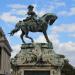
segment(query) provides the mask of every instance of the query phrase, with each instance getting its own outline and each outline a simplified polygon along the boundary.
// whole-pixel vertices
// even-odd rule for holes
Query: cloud
[[[27,12],[28,11],[22,10],[17,10],[16,13],[17,15],[26,16]]]
[[[38,16],[40,17],[44,15],[45,13],[46,15],[46,11],[44,10],[40,11],[36,11]],[[39,14],[39,12],[40,12],[40,13]]]
[[[34,39],[35,42],[42,43],[46,43],[46,41],[44,35],[38,35],[40,36],[36,39]]]
[[[7,6],[10,7],[12,9],[27,9],[28,5],[18,4],[11,4]],[[35,4],[32,4],[36,9],[37,5]]]
[[[55,4],[57,7],[64,6],[66,6],[65,2],[57,1],[56,0]]]
[[[13,50],[11,54],[11,58],[13,58],[18,52],[19,54],[19,52],[21,49],[21,45],[17,44],[15,45],[13,45],[12,48]]]
[[[69,42],[63,43],[60,45],[60,49],[66,52],[68,51],[72,52],[73,50],[75,53],[75,43],[71,41],[67,41]]]
[[[71,15],[75,15],[75,7],[73,7],[69,10],[71,11],[70,14]]]
[[[27,5],[17,4],[12,4],[8,6],[11,7],[13,9],[26,9],[27,7]]]
[[[75,34],[70,34],[67,36],[74,38],[75,38]]]
[[[48,6],[45,8],[39,11],[36,11],[40,17],[45,14],[50,12],[51,13],[57,8],[62,6],[66,6],[65,2],[61,2],[57,1],[55,3],[53,2],[49,5],[51,6]],[[39,12],[40,12],[40,13],[39,14]]]
[[[52,13],[55,8],[54,6],[49,6],[41,10],[37,10],[35,11],[39,17],[40,17],[47,13]]]
[[[10,12],[11,14],[24,17],[26,16],[27,10],[22,9],[16,10],[18,9],[11,9]]]
[[[57,33],[62,32],[75,32],[75,23],[70,23],[72,24],[62,24],[59,26],[57,26],[52,29],[52,31]]]
[[[8,12],[7,12],[5,13],[4,13],[0,15],[0,19],[6,22],[11,23],[15,23],[21,19],[17,17]]]
[[[74,63],[75,57],[74,59],[75,51],[75,42],[69,41],[68,42],[62,43],[60,41],[60,44],[58,50],[60,54],[64,54],[67,59],[69,60],[70,64],[73,64],[71,65],[75,66],[75,61]]]
[[[75,15],[75,7],[73,7],[68,10],[70,11],[63,10],[65,11],[60,11],[58,14],[58,15],[63,16],[71,16]]]

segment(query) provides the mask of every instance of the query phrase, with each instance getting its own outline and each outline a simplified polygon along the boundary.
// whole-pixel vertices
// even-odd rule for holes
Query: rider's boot
[[[39,23],[36,19],[35,21],[38,27]]]

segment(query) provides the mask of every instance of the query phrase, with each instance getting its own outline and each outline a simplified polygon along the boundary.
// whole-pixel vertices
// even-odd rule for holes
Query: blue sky
[[[57,15],[58,17],[58,18],[55,23],[51,26],[48,27],[47,33],[49,37],[49,39],[53,42],[54,48],[54,50],[58,53],[64,54],[65,55],[68,60],[69,58],[70,63],[75,66],[75,60],[74,62],[75,58],[74,59],[75,51],[75,0],[2,0],[0,3],[0,27],[2,27],[3,31],[4,31],[7,38],[13,50],[12,55],[13,57],[18,51],[19,53],[20,47],[21,43],[22,44],[21,40],[19,36],[21,32],[20,30],[18,33],[17,33],[12,37],[10,37],[8,33],[14,28],[16,23],[20,20],[22,20],[28,16],[26,15],[25,15],[27,11],[27,6],[31,4],[35,6],[34,10],[40,18],[43,14],[48,13],[53,13]],[[29,33],[29,37],[30,35],[34,40],[36,42],[46,42],[44,37],[42,33]],[[31,42],[31,41],[25,38],[26,42]]]

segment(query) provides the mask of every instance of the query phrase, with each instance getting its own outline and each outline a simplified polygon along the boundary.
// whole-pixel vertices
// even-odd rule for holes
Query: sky
[[[1,1],[0,2],[0,28],[1,26],[3,30],[13,50],[12,52],[12,56],[10,57],[14,57],[20,50],[20,49],[22,42],[19,36],[20,36],[21,32],[22,31],[19,31],[12,37],[8,34],[11,30],[15,28],[15,24],[20,20],[22,20],[26,18],[27,17],[26,12],[27,14],[27,9],[28,5],[32,5],[34,6],[34,10],[38,16],[39,17],[40,17],[45,14],[48,13],[53,13],[57,15],[58,17],[58,18],[54,23],[52,26],[48,26],[47,33],[50,40],[53,44],[54,50],[56,53],[65,55],[66,59],[68,59],[71,65],[75,66],[75,56],[74,58],[75,54],[75,0],[3,0]],[[36,43],[38,42],[41,43],[46,42],[46,41],[42,33],[36,32],[38,33],[34,33],[30,32],[29,35],[29,36],[33,38]],[[26,38],[23,39],[28,43],[32,41]]]

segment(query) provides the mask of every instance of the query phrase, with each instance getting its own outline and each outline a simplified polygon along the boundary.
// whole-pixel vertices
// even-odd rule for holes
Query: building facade
[[[2,29],[1,27],[0,30],[0,75],[10,75],[10,67],[11,69],[10,60],[11,52],[12,50],[8,42]]]

